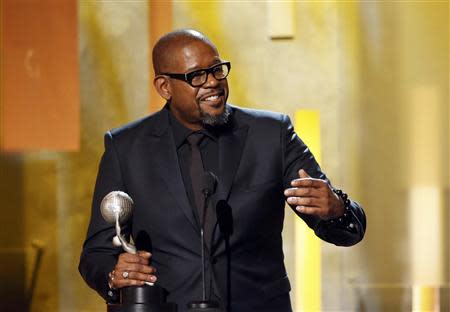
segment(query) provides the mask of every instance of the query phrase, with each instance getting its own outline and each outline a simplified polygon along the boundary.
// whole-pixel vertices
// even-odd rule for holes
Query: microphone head
[[[105,196],[101,202],[100,207],[101,213],[104,219],[109,223],[115,223],[116,217],[117,215],[119,219],[119,223],[123,223],[127,221],[131,217],[133,213],[134,203],[130,196],[126,193],[121,191],[112,191]]]
[[[224,200],[220,200],[217,202],[216,209],[216,213],[218,225],[221,232],[224,237],[228,237],[233,234],[233,219],[232,210],[229,204]]]
[[[209,195],[215,192],[216,187],[217,183],[217,178],[213,173],[209,171],[205,171],[203,174],[202,180],[203,182],[202,192],[205,193],[209,194]]]
[[[142,230],[138,232],[136,236],[136,239],[134,239],[135,245],[138,250],[141,250],[152,251],[152,241],[149,234],[146,231]]]

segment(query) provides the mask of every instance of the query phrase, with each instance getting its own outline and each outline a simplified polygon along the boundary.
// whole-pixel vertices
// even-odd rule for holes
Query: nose
[[[212,73],[208,73],[206,81],[203,87],[207,88],[211,88],[215,87],[219,84],[219,80],[216,79]]]

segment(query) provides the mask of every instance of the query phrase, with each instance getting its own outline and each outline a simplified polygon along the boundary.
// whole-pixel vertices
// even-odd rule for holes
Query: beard
[[[227,124],[228,123],[231,112],[231,108],[227,105],[225,104],[224,108],[222,113],[218,115],[212,115],[200,109],[200,114],[202,123],[206,126],[217,127],[219,127]]]

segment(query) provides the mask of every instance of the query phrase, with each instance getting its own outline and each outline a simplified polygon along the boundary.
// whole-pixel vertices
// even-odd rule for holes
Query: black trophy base
[[[165,303],[161,304],[137,304],[129,305],[113,304],[109,304],[108,307],[107,311],[110,312],[177,312],[177,308],[176,304],[168,303]]]
[[[219,304],[217,302],[213,301],[196,301],[188,303],[188,311],[193,312],[201,311],[204,312],[220,312]]]
[[[177,312],[177,305],[173,303],[166,303],[166,293],[164,289],[157,285],[149,286],[145,285],[143,286],[131,286],[122,288],[120,292],[120,304],[112,304],[108,305],[107,312]]]

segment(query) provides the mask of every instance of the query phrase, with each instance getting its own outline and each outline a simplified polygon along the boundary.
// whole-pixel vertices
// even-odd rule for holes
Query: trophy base
[[[196,301],[188,303],[188,311],[193,312],[201,311],[204,312],[218,312],[222,311],[219,307],[218,303],[214,301]]]
[[[160,304],[133,304],[129,305],[115,304],[109,304],[107,308],[107,312],[177,312],[177,305],[172,303],[164,303]]]
[[[177,305],[173,303],[166,303],[166,291],[161,287],[157,285],[149,286],[148,284],[143,286],[135,286],[125,287],[120,290],[120,304],[109,304],[107,308],[107,312],[177,312]]]

